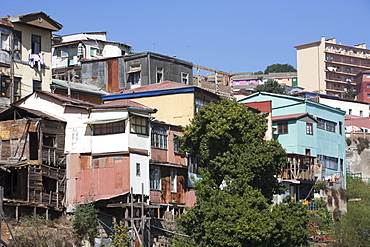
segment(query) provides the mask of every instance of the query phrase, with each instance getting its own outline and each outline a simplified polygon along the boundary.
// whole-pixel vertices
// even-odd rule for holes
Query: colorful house
[[[279,177],[289,188],[289,192],[298,200],[307,198],[312,191],[316,180],[320,180],[327,181],[329,188],[337,189],[346,188],[345,178],[346,170],[345,152],[346,148],[344,130],[344,111],[313,101],[306,99],[283,95],[264,92],[259,92],[239,100],[240,103],[245,103],[265,101],[271,101],[272,105],[272,121],[274,132],[274,139],[280,142],[287,152],[288,159],[287,166],[283,168]]]

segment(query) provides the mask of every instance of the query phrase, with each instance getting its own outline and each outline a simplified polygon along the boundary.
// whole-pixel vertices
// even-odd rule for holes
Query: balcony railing
[[[279,177],[284,179],[295,180],[314,180],[314,174],[313,169],[309,169],[291,168],[282,168]]]

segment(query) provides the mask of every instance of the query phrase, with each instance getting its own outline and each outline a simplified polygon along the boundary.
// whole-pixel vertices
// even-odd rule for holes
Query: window
[[[201,107],[202,108],[204,106],[209,104],[209,103],[208,101],[197,98],[195,98],[195,108],[197,113]]]
[[[0,48],[5,50],[9,50],[9,35],[2,33],[1,32],[0,47]]]
[[[317,127],[317,128],[321,129],[325,129],[325,120],[320,118],[316,119],[318,120]]]
[[[161,177],[160,168],[156,167],[152,167],[151,169],[150,167],[150,189],[155,190],[161,190]]]
[[[343,125],[341,121],[339,123],[339,132],[342,136],[342,134],[343,130],[342,132]]]
[[[367,98],[370,98],[370,94],[367,94]]]
[[[349,115],[352,115],[352,109],[349,109],[348,112]]]
[[[306,134],[311,135],[313,135],[313,123],[306,123]]]
[[[67,48],[59,47],[61,48],[56,48],[57,57],[65,58],[69,56],[68,51],[68,49]]]
[[[109,134],[124,133],[125,131],[125,121],[120,121],[116,122],[103,124],[94,124],[93,127],[93,135],[102,135]]]
[[[132,116],[131,119],[130,124],[131,122],[131,133],[135,133],[139,134],[148,135],[148,118],[137,116]]]
[[[141,168],[140,163],[136,163],[136,176],[140,177],[141,175]]]
[[[97,168],[106,168],[106,165],[107,157],[92,157],[91,167],[92,169]]]
[[[91,47],[90,48],[90,56],[94,57],[102,55],[101,54],[101,50],[99,48]]]
[[[13,102],[15,102],[19,100],[21,95],[20,92],[20,83],[21,79],[19,78],[14,78],[14,89],[13,94],[14,92],[14,98]]]
[[[163,68],[157,68],[156,83],[159,83],[163,81]]]
[[[5,76],[1,77],[0,75],[1,82],[0,80],[1,84],[1,89],[0,87],[1,93],[1,97],[9,97],[10,95],[10,85],[11,79],[8,77]]]
[[[36,35],[32,35],[32,45],[31,43],[32,54],[39,54],[41,51],[41,37]]]
[[[284,123],[278,123],[278,134],[288,134],[288,123],[286,122],[282,122]]]
[[[21,50],[22,38],[22,32],[20,31],[16,31],[16,30],[12,33],[14,33],[14,41],[13,39],[14,45],[14,59],[17,60],[21,60],[22,58]]]
[[[3,34],[5,33],[0,33],[0,62],[8,64],[10,64],[10,53],[8,52],[9,48],[9,35]]]
[[[167,131],[166,129],[162,127],[155,126],[152,128],[151,137],[151,146],[154,148],[167,149]]]
[[[40,91],[42,89],[41,86],[41,81],[33,80],[33,92],[38,91]]]
[[[171,169],[170,172],[170,182],[171,192],[176,193],[177,191],[177,171],[173,169]]]
[[[363,111],[361,109],[359,113],[360,117],[363,117]]]
[[[174,134],[174,140],[173,138],[174,146],[174,151],[175,153],[179,152],[180,147],[181,143],[180,140],[180,136],[176,134]]]
[[[183,73],[182,71],[181,76],[181,82],[184,84],[188,84],[188,79],[189,81],[188,74],[187,73]]]
[[[56,147],[56,135],[52,134],[46,134],[44,133],[42,137],[42,145],[45,147],[49,147],[53,148]]]
[[[338,158],[325,156],[326,155],[318,155],[318,163],[322,165],[324,169],[325,168],[326,168],[334,170],[338,170]]]
[[[330,121],[326,121],[326,130],[331,132],[335,132],[336,123]]]
[[[131,83],[133,85],[140,85],[141,81],[141,72],[139,71],[137,72],[130,72],[129,75],[128,79],[128,83]]]

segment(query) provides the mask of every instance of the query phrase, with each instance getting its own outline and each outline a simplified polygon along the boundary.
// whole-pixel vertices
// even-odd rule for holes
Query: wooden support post
[[[132,186],[130,192],[131,196],[130,194],[131,200],[130,199],[131,206],[130,204],[131,208],[131,214],[130,221],[131,227],[130,225],[131,229],[131,246],[134,247],[136,237],[134,237],[135,235],[134,228],[135,230],[134,221],[134,215],[133,198],[133,189]]]
[[[141,229],[142,239],[142,243],[145,243],[145,220],[144,203],[144,183],[142,183],[142,187],[141,204]]]
[[[46,213],[45,211],[46,217],[45,216],[46,220],[49,220],[49,210],[50,209],[46,208]]]
[[[0,188],[0,240],[1,238],[2,229],[3,211],[3,201],[4,193],[4,189],[1,185]]]
[[[15,216],[17,223],[19,220],[19,205],[16,205],[15,212]]]

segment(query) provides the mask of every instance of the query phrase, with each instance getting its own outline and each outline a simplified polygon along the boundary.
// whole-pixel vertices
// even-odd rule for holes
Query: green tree
[[[112,246],[128,246],[129,244],[130,238],[128,234],[128,228],[129,227],[125,226],[125,222],[122,220],[118,223],[115,221],[114,220],[113,229],[115,233],[111,235],[112,241]]]
[[[73,230],[75,235],[80,241],[84,239],[85,238],[91,243],[93,243],[94,239],[94,238],[97,234],[97,229],[98,223],[96,219],[97,217],[98,210],[95,208],[93,203],[82,203],[84,204],[77,203],[79,204],[75,204],[75,207],[73,211],[72,224]]]
[[[274,64],[267,66],[267,67],[264,72],[264,74],[275,73],[295,72],[297,71],[292,65],[286,64],[282,64],[276,63],[278,64]]]
[[[305,240],[306,236],[298,241],[301,231],[295,232],[294,226],[290,227],[291,223],[283,220],[275,221],[274,218],[277,211],[288,210],[284,204],[272,211],[270,203],[273,194],[279,191],[280,187],[275,176],[286,161],[286,154],[280,144],[273,140],[265,142],[266,121],[263,115],[254,114],[248,111],[246,107],[232,100],[223,99],[219,102],[210,104],[199,111],[196,118],[185,129],[182,148],[191,155],[201,155],[199,174],[203,177],[194,184],[197,191],[197,202],[179,221],[179,227],[190,236],[190,242],[203,246],[281,246],[278,241],[286,239],[285,243],[291,240],[291,245],[284,246],[294,246]],[[307,220],[303,217],[296,224],[306,225]],[[295,213],[289,211],[289,216],[293,217]]]
[[[341,246],[345,247],[354,246],[368,246],[370,241],[370,184],[363,182],[361,178],[352,178],[347,175],[347,183],[348,199],[357,199],[353,201],[348,201],[347,206],[347,213],[339,219],[336,229],[336,246]]]
[[[257,86],[256,90],[260,92],[267,92],[279,94],[285,94],[285,91],[286,87],[273,80],[269,79],[271,80],[269,80],[263,84]]]
[[[343,95],[343,98],[353,100],[356,98],[356,91],[352,89],[347,90]]]

